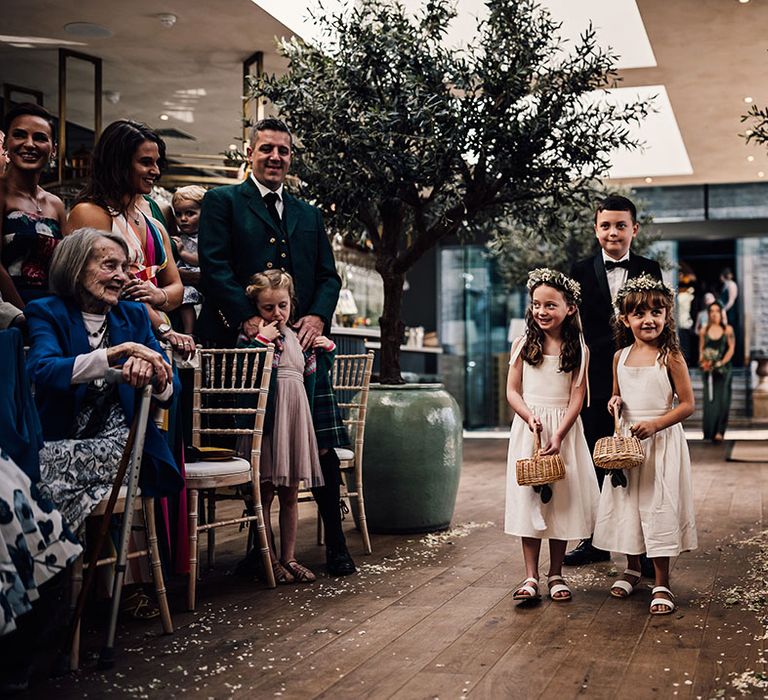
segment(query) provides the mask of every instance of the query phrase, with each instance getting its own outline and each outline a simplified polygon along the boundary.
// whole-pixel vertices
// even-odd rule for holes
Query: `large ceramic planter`
[[[366,426],[363,466],[364,496],[369,531],[380,533],[414,533],[434,531],[449,528],[453,514],[459,482],[462,459],[462,420],[458,404],[441,384],[409,384],[396,386],[372,384],[370,388]]]

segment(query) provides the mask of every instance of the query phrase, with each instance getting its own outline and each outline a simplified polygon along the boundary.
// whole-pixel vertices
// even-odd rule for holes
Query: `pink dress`
[[[323,486],[323,481],[311,412],[304,383],[305,358],[296,334],[286,326],[283,330],[285,337],[277,373],[274,422],[271,434],[263,437],[260,467],[262,481],[268,481],[278,486],[296,485],[303,480],[308,487]]]

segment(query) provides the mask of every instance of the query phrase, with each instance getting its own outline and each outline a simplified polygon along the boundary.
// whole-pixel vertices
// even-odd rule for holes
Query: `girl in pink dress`
[[[335,346],[326,336],[318,336],[314,341],[312,350],[305,353],[289,323],[292,316],[294,292],[292,276],[280,270],[271,270],[254,275],[245,293],[254,303],[261,320],[259,332],[252,340],[241,334],[237,347],[262,347],[272,342],[276,347],[264,431],[260,466],[261,476],[261,496],[275,580],[279,583],[312,582],[316,576],[305,566],[296,561],[295,548],[298,517],[298,491],[301,480],[309,487],[323,486],[323,482],[311,405],[318,371],[327,371],[332,366]],[[276,493],[280,503],[280,559],[274,549],[270,518],[270,509]]]

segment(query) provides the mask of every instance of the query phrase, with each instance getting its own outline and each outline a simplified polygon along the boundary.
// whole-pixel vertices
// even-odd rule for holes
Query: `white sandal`
[[[566,583],[562,575],[556,574],[558,575],[552,575],[547,578],[547,582],[549,589],[550,598],[555,602],[564,602],[572,600],[572,594],[571,590]],[[559,596],[555,595],[563,592],[567,593],[567,595]],[[556,581],[560,582],[552,585]]]
[[[527,600],[540,599],[541,597],[538,588],[538,580],[532,577],[528,577],[523,581],[522,585],[516,588],[513,596],[513,600]],[[522,590],[527,594],[520,593]],[[530,583],[534,585],[527,585]]]
[[[668,594],[671,599],[655,597],[651,601],[649,610],[651,615],[667,615],[672,613],[677,608],[674,601],[675,597],[671,590],[664,586],[655,586],[652,590],[652,595],[661,592]],[[654,611],[653,607],[658,605],[662,606],[666,609],[659,611]]]
[[[624,570],[622,575],[629,575],[637,578],[638,582],[634,584],[624,579],[618,579],[611,585],[610,594],[613,597],[623,599],[629,597],[635,589],[635,586],[639,585],[642,575],[640,571],[629,569],[628,568]],[[614,589],[619,589],[625,591],[624,595],[614,593]]]

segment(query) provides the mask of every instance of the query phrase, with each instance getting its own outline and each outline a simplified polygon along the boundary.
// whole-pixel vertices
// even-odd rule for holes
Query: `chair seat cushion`
[[[350,460],[354,460],[354,451],[344,448],[334,448],[337,456],[340,461]]]
[[[250,464],[247,460],[240,458],[235,458],[230,460],[214,461],[186,462],[185,467],[186,478],[188,479],[233,476],[240,474],[248,474],[251,468]]]

